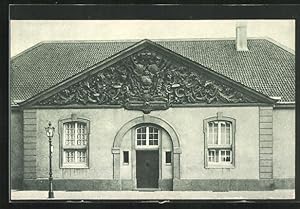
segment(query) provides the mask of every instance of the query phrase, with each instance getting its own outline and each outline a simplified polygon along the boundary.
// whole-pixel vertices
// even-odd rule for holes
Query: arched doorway
[[[133,174],[136,180],[136,188],[159,188],[159,179],[161,179],[161,169],[162,165],[161,160],[162,147],[161,145],[163,140],[162,133],[162,129],[152,124],[142,124],[132,130],[133,136],[133,141],[134,143],[132,155],[136,155],[132,158],[135,159],[135,166],[132,165]]]
[[[121,172],[124,164],[124,162],[120,162],[124,160],[124,155],[130,153],[132,161],[130,165],[132,169],[131,179],[133,183],[133,189],[144,188],[162,188],[162,173],[163,163],[168,163],[167,158],[172,159],[169,167],[171,174],[171,180],[180,178],[180,154],[181,152],[179,138],[173,127],[165,121],[159,118],[147,115],[136,118],[126,123],[118,132],[115,137],[112,149],[113,159],[113,178],[116,180],[122,180]],[[124,151],[124,144],[122,148],[122,141],[130,141],[126,135],[130,135],[132,140],[131,143],[131,151]],[[169,139],[171,148],[168,150],[162,148],[162,143],[166,143]]]

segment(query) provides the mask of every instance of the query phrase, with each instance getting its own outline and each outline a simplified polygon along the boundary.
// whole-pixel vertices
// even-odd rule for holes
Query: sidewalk
[[[201,191],[158,191],[150,192],[128,191],[77,191],[79,192],[71,191],[54,191],[54,200],[178,200],[182,199],[186,200],[211,199],[234,199],[238,200],[249,199],[295,199],[295,190],[275,190],[273,191],[237,191],[223,192]],[[48,200],[48,191],[20,191],[12,190],[11,195],[11,200]]]

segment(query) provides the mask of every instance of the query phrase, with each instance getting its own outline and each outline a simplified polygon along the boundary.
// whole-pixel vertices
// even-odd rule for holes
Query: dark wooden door
[[[136,167],[137,187],[140,188],[158,188],[159,168],[159,154],[158,150],[150,150],[152,151],[144,150],[137,150],[136,153]]]

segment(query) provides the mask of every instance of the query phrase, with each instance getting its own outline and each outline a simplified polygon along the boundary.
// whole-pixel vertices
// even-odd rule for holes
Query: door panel
[[[152,151],[144,150],[137,150],[136,153],[136,167],[137,187],[140,188],[158,188],[159,168],[159,154],[158,150],[150,150]]]

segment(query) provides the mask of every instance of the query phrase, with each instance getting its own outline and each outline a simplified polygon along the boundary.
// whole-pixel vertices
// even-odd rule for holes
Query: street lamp
[[[49,140],[49,185],[48,198],[54,198],[53,185],[52,168],[52,154],[53,150],[52,139],[55,129],[56,128],[52,127],[51,123],[49,120],[48,127],[45,127],[46,134]]]

